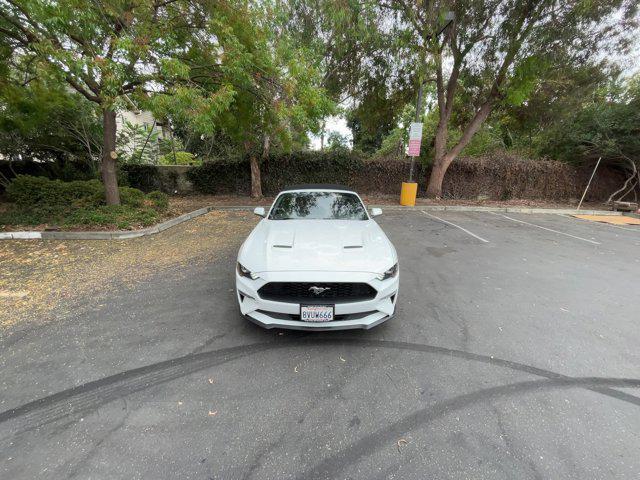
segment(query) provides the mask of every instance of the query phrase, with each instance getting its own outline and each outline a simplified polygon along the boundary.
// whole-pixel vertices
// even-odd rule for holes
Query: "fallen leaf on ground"
[[[18,291],[0,290],[0,298],[23,298],[27,296],[29,292],[25,291]]]
[[[209,416],[213,416],[217,415],[218,411],[216,410],[217,411],[213,411],[209,410],[208,414]]]
[[[397,442],[398,453],[399,451],[400,453],[401,446],[407,445],[408,443],[408,441],[404,439],[399,439]]]

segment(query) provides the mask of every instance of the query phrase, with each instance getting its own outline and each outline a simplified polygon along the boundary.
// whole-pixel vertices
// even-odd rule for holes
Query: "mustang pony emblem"
[[[308,289],[308,290],[312,292],[315,295],[319,295],[324,292],[331,289],[330,287],[321,287],[313,286]]]

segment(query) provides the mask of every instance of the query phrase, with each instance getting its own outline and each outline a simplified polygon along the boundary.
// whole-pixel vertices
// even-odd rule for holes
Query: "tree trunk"
[[[436,133],[436,147],[435,145],[436,154],[431,174],[428,182],[426,194],[428,198],[439,198],[442,194],[442,185],[445,173],[452,162],[469,143],[475,134],[487,118],[491,110],[493,102],[492,100],[488,100],[481,106],[465,129],[458,143],[445,154],[446,148],[447,130],[445,125],[443,129],[444,133],[439,140],[440,124]],[[439,151],[443,152],[440,156]]]
[[[253,148],[251,148],[251,142],[245,142],[245,151],[249,154],[251,175],[251,198],[258,199],[262,198],[261,177],[260,167],[257,155]]]
[[[102,178],[105,189],[106,201],[107,205],[119,205],[120,201],[117,181],[116,164],[117,155],[115,150],[116,148],[116,114],[114,110],[106,108],[103,111],[103,149],[101,167]]]
[[[445,174],[451,162],[448,156],[445,156],[435,160],[429,178],[426,194],[427,198],[440,198],[442,194],[442,186]]]
[[[448,132],[447,119],[443,113],[438,124],[434,140],[434,161],[431,173],[428,180],[427,190],[426,194],[428,198],[437,198],[441,197],[442,191],[442,183],[447,169],[449,165],[445,161],[446,157],[446,151]]]

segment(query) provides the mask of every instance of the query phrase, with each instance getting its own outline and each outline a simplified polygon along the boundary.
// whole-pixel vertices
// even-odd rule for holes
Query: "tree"
[[[222,60],[222,71],[209,67],[220,63],[215,52],[205,47],[194,50],[188,61],[193,72],[192,79],[197,79],[204,88],[215,92],[222,77],[235,94],[225,110],[221,112],[216,123],[210,122],[199,130],[205,137],[226,139],[233,144],[236,150],[249,157],[251,172],[251,197],[258,198],[262,196],[260,162],[269,155],[272,148],[287,150],[308,142],[307,132],[319,132],[321,119],[334,111],[334,105],[321,85],[322,76],[308,51],[298,48],[283,25],[278,2],[267,1],[249,6],[237,6],[233,14],[223,18],[227,34],[235,40],[229,44],[228,53]],[[175,109],[167,108],[162,112],[181,125],[186,119],[176,116]],[[226,65],[227,58],[235,58],[235,65]]]
[[[407,44],[399,39],[402,32],[393,22],[380,23],[380,11],[368,1],[319,0],[289,0],[286,12],[286,26],[299,46],[310,52],[317,69],[322,72],[322,85],[335,102],[346,107],[348,126],[352,131],[354,149],[369,153],[380,147],[383,138],[394,128],[398,113],[414,95],[415,70]]]
[[[127,0],[93,0],[88,2],[75,0],[0,0],[0,33],[3,43],[11,48],[14,54],[33,76],[45,75],[56,76],[101,109],[103,132],[101,170],[108,204],[119,204],[119,197],[116,175],[116,107],[129,95],[142,95],[157,86],[166,94],[174,94],[187,105],[199,105],[199,116],[210,117],[230,102],[234,92],[225,85],[219,87],[217,94],[202,98],[199,89],[189,82],[189,69],[180,59],[202,38],[206,38],[210,48],[220,54],[225,51],[215,40],[215,31],[210,30],[212,23],[222,31],[224,26],[214,23],[216,9],[229,10],[231,5],[192,0],[141,0],[134,2]]]
[[[66,160],[87,162],[92,170],[99,158],[101,130],[98,123],[94,105],[78,94],[68,90],[58,82],[41,79],[22,79],[12,78],[14,71],[6,77],[0,79],[0,153],[9,160],[27,159],[50,160]]]
[[[585,100],[582,108],[572,115],[561,119],[550,128],[542,152],[572,163],[593,164],[599,159],[607,163],[627,172],[627,178],[621,188],[611,194],[609,201],[617,199],[621,200],[633,192],[637,199],[637,192],[640,185],[640,137],[638,133],[640,129],[640,73],[623,82],[615,81],[602,88],[591,98]]]
[[[345,151],[349,149],[349,141],[347,137],[339,132],[335,131],[331,131],[328,136],[327,142],[329,150],[338,151]]]
[[[432,171],[428,181],[427,196],[440,197],[443,179],[450,164],[470,142],[496,106],[502,102],[522,102],[536,86],[536,82],[555,67],[549,63],[549,52],[558,49],[565,51],[572,60],[587,57],[600,47],[625,49],[635,26],[637,3],[629,0],[611,0],[595,2],[548,0],[499,0],[421,1],[416,4],[402,0],[381,2],[372,2],[370,8],[386,10],[392,14],[380,21],[381,28],[390,21],[397,21],[406,30],[398,37],[412,46],[413,58],[421,71],[417,74],[421,81],[434,81],[436,88],[436,98],[439,118],[434,140],[434,158]],[[448,147],[450,121],[456,113],[456,99],[459,87],[464,81],[473,111],[463,125],[461,136],[453,146]],[[456,18],[443,32],[445,13],[452,10]]]

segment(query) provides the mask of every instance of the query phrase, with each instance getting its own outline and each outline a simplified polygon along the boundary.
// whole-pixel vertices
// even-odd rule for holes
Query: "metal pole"
[[[581,199],[577,208],[577,210],[579,210],[581,206],[586,195],[588,189],[595,174],[600,162],[602,157],[599,157],[588,183],[584,191]]]
[[[423,87],[423,83],[420,79],[420,84],[418,89],[416,105],[415,120],[416,123],[420,122],[422,114],[422,107]],[[409,183],[413,182],[413,175],[415,167],[415,157],[411,156],[410,172],[409,179]]]

